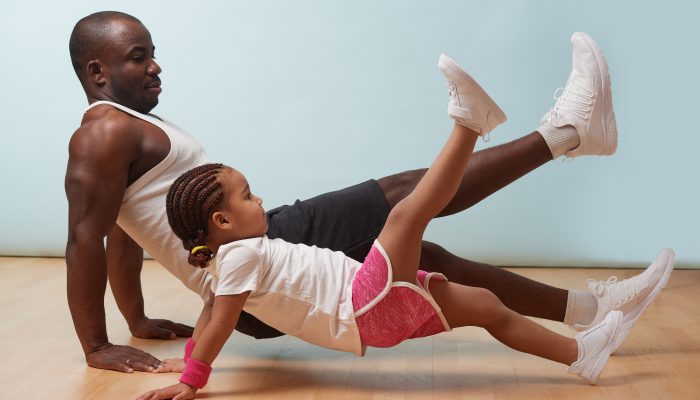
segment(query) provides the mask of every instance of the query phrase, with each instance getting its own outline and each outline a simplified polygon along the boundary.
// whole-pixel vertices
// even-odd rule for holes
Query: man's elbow
[[[97,232],[94,230],[77,227],[75,228],[69,228],[67,239],[65,257],[69,260],[73,259],[85,251],[90,252],[100,249],[104,252],[104,239],[106,235],[103,233]]]

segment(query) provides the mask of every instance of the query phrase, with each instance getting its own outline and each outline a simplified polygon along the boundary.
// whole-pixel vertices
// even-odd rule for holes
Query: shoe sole
[[[614,354],[630,332],[647,307],[651,304],[660,293],[667,283],[673,270],[675,259],[675,255],[672,250],[666,249],[661,252],[668,252],[669,254],[663,276],[662,277],[654,288],[638,306],[638,309],[629,313],[623,317],[622,335],[614,345],[611,354]],[[627,322],[623,320],[628,319]]]
[[[603,109],[610,109],[614,116],[614,112],[612,109],[612,105],[611,96],[608,92],[610,91],[611,84],[609,72],[609,67],[600,47],[589,35],[579,32],[578,34],[583,40],[586,45],[593,51],[602,81],[603,94]],[[608,132],[606,124],[603,124],[605,143],[605,147],[603,152],[599,154],[605,156],[615,154],[617,147],[617,133],[611,134]]]
[[[438,64],[439,70],[447,69],[457,74],[463,74],[467,77],[482,96],[486,98],[488,102],[487,117],[487,121],[489,131],[493,130],[496,126],[508,120],[505,114],[502,110],[480,85],[476,81],[472,76],[468,73],[457,63],[448,56],[444,55],[440,56]],[[490,118],[493,115],[495,119],[492,124],[492,122]]]
[[[593,378],[586,378],[589,384],[594,385],[606,365],[609,358],[613,351],[608,351],[613,345],[616,340],[616,336],[620,330],[622,323],[623,318],[622,313],[618,311],[618,317],[610,323],[616,323],[612,333],[611,338],[604,350],[604,355],[597,360],[590,376]]]

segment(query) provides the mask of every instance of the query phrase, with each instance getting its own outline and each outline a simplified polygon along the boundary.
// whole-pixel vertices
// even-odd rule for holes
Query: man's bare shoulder
[[[95,156],[108,155],[119,157],[126,154],[122,153],[133,154],[138,148],[141,135],[139,135],[140,125],[129,115],[108,105],[100,105],[89,110],[84,116],[80,126],[71,137],[69,148],[71,155],[86,155],[90,154]]]

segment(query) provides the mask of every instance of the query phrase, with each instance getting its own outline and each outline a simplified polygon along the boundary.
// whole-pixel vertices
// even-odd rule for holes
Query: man
[[[160,360],[138,349],[110,344],[106,332],[103,298],[107,280],[132,334],[137,337],[167,339],[191,336],[192,327],[145,316],[140,278],[144,249],[206,301],[211,300],[208,273],[193,269],[183,261],[181,245],[168,227],[163,200],[170,184],[183,171],[209,161],[196,139],[150,113],[159,101],[161,68],[154,60],[154,48],[149,31],[133,16],[116,12],[99,12],[77,22],[70,39],[71,60],[91,105],[70,142],[65,185],[69,206],[69,231],[66,252],[69,308],[89,366],[126,372],[153,370]],[[617,137],[607,72],[599,69],[605,62],[588,36],[574,36],[574,69],[565,90],[538,130],[516,141],[475,153],[457,194],[441,215],[461,212],[530,171],[565,153],[571,157],[614,153]],[[640,276],[615,284],[590,282],[588,291],[568,291],[539,283],[495,267],[462,259],[427,241],[422,248],[421,269],[443,272],[451,281],[492,290],[506,306],[520,313],[586,327],[602,318],[614,308],[625,311],[628,329],[665,283],[662,278],[673,258],[666,253]],[[390,208],[412,190],[425,169],[394,175],[269,211],[269,236],[339,250],[361,261],[383,224]],[[281,335],[250,316],[244,317],[236,329],[259,338]],[[453,92],[449,112],[455,118],[467,117],[469,111],[460,107],[460,93]]]

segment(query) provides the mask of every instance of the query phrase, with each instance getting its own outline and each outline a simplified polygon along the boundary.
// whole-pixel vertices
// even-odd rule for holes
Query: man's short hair
[[[115,11],[103,11],[94,13],[83,18],[77,22],[71,34],[69,42],[69,50],[73,67],[80,80],[82,81],[85,67],[88,61],[99,55],[106,44],[110,34],[110,22],[118,20],[128,20],[141,24],[140,20],[128,14]]]

